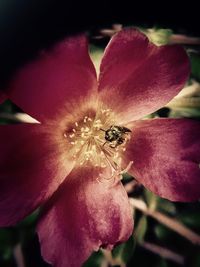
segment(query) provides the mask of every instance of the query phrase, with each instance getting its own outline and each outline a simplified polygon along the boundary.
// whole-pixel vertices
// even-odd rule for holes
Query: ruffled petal
[[[53,140],[45,127],[38,124],[21,124],[19,125],[4,125],[0,127],[0,211],[0,225],[3,226],[13,225],[31,212],[48,198],[55,191],[66,176],[71,171],[73,164],[64,156],[66,152],[62,149],[61,145],[58,145],[56,140]]]
[[[6,91],[12,101],[20,107],[27,113],[39,121],[45,121],[46,118],[54,117],[56,113],[58,113],[59,109],[65,105],[77,100],[81,96],[85,96],[92,93],[92,90],[96,90],[97,86],[96,75],[95,69],[88,55],[88,46],[86,38],[83,36],[78,36],[76,37],[68,38],[54,46],[53,48],[45,52],[41,53],[39,57],[22,68],[18,70],[10,82]]]
[[[118,243],[127,240],[131,234],[133,229],[133,223],[132,214],[127,195],[121,183],[113,184],[113,185],[97,181],[99,173],[94,169],[84,168],[74,170],[68,177],[45,208],[37,229],[41,245],[41,249],[44,259],[55,267],[77,267],[82,266],[83,262],[87,259],[93,250],[98,250],[100,246],[111,248]]]
[[[190,69],[189,64],[189,60],[183,48],[175,45],[158,47],[148,41],[144,34],[134,29],[126,29],[115,35],[111,40],[105,51],[100,68],[99,89],[102,95],[102,101],[114,110],[119,113],[119,119],[122,123],[129,122],[142,117],[157,110],[170,101],[183,87],[188,77]]]
[[[127,150],[126,160],[133,160],[132,168],[130,172],[134,175],[137,180],[150,190],[161,197],[166,198],[172,201],[194,201],[200,199],[200,135],[200,123],[197,121],[186,119],[154,119],[152,120],[145,120],[136,122],[129,126],[132,130],[132,137]]]

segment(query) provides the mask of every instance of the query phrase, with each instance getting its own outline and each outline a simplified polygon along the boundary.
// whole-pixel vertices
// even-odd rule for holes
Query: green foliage
[[[200,265],[200,254],[198,253],[193,259],[194,263],[193,266],[195,267],[199,267]]]
[[[174,215],[176,212],[176,208],[175,203],[169,201],[165,199],[159,198],[157,198],[157,209],[162,212],[170,214],[170,215]]]
[[[93,45],[91,45],[90,48],[90,55],[95,66],[97,72],[98,74],[99,70],[101,59],[103,55],[103,49]]]
[[[156,209],[158,197],[150,191],[146,189],[144,191],[144,195],[147,205],[151,210],[155,210]]]
[[[172,31],[171,29],[167,29],[153,28],[154,29],[150,29],[144,30],[144,32],[150,40],[150,41],[159,46],[161,45],[165,45],[169,43],[170,36],[171,36],[173,32]]]
[[[0,259],[2,258],[3,260],[8,261],[12,256],[13,247],[16,245],[17,241],[17,232],[15,228],[7,228],[3,229],[0,229]]]
[[[170,240],[171,237],[173,237],[173,231],[172,233],[169,229],[164,226],[160,224],[157,224],[154,229],[155,234],[157,238],[163,242],[168,242],[166,241]]]
[[[200,230],[200,213],[192,213],[188,214],[188,212],[185,212],[178,214],[177,219],[181,221],[183,222],[181,223],[183,223],[189,227],[194,227],[198,229],[199,228]]]
[[[112,255],[114,259],[119,259],[119,262],[126,263],[129,261],[133,254],[135,247],[135,239],[131,236],[126,243],[121,244],[115,247],[112,252]]]
[[[4,111],[2,112],[12,113],[13,109],[12,104],[10,101],[11,100],[7,100],[1,104],[0,107],[0,112],[1,112]]]
[[[190,53],[191,67],[191,73],[194,78],[198,81],[200,82],[200,55],[196,53]]]
[[[35,226],[38,216],[39,210],[37,210],[35,211],[24,219],[24,220],[19,223],[18,222],[18,226],[17,224],[18,228],[31,227]]]
[[[148,218],[144,215],[143,215],[138,222],[138,223],[134,232],[134,235],[138,243],[142,243],[144,239],[147,229],[148,224],[147,219]]]
[[[184,108],[180,108],[172,110],[171,109],[169,116],[172,118],[195,118],[199,119],[200,117],[200,109],[195,108],[191,108],[183,107]]]
[[[123,176],[123,181],[127,181],[126,182],[133,180],[133,176],[127,173],[124,173]]]
[[[15,228],[3,228],[1,229],[0,230],[0,247],[2,248],[4,246],[14,246],[17,242],[17,232]]]
[[[155,267],[169,267],[169,266],[166,260],[164,259],[160,259],[160,260],[156,265]]]
[[[101,267],[103,259],[104,259],[104,257],[101,251],[97,251],[99,252],[94,252],[90,257],[85,263],[83,266],[84,267]]]

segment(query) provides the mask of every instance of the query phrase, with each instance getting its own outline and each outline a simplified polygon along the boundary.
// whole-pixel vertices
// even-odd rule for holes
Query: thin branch
[[[195,97],[193,96],[197,97],[200,96],[200,83],[195,80],[190,81],[193,82],[190,85],[186,86],[180,91],[178,95],[175,96],[175,100],[176,98],[189,97]]]
[[[196,245],[200,245],[200,235],[199,235],[191,230],[185,226],[180,222],[175,219],[169,217],[157,211],[152,210],[148,208],[145,202],[141,200],[133,198],[129,198],[130,202],[131,205],[135,208],[141,211],[146,215],[150,216],[156,220],[169,228],[187,239],[191,242]]]
[[[17,265],[19,267],[25,267],[24,259],[22,251],[21,244],[17,244],[14,248],[13,250],[13,254]]]
[[[113,258],[112,254],[110,250],[102,249],[101,250],[109,265],[114,266],[119,265],[121,267],[126,267],[126,264],[122,262],[120,258]]]
[[[146,249],[168,260],[170,260],[178,264],[183,265],[184,263],[184,258],[183,256],[172,251],[168,249],[157,245],[152,243],[146,242],[144,242],[139,245]]]
[[[124,187],[127,193],[130,193],[134,191],[139,185],[140,187],[140,184],[135,180],[131,180],[131,181],[124,185]]]
[[[200,38],[196,37],[191,37],[186,35],[178,34],[173,34],[170,36],[169,43],[171,44],[175,44],[190,45],[200,45]]]

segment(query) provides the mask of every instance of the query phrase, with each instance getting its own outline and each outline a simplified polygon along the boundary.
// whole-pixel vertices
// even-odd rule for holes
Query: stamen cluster
[[[85,165],[92,164],[93,166],[103,168],[110,167],[113,173],[119,172],[120,173],[123,171],[121,167],[122,159],[122,154],[126,149],[126,142],[125,142],[119,146],[114,147],[110,145],[110,143],[105,140],[105,132],[103,129],[107,130],[112,125],[116,125],[115,118],[113,112],[109,109],[100,109],[100,111],[93,117],[85,115],[81,120],[75,121],[69,132],[65,132],[64,136],[68,141],[71,145],[71,149],[70,153],[79,166]]]

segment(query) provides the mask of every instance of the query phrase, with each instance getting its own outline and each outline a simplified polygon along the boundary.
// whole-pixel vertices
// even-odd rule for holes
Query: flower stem
[[[112,252],[110,250],[102,249],[101,250],[109,265],[110,266],[115,266],[117,265],[121,267],[126,267],[126,264],[121,261],[120,258],[118,258],[114,259],[112,255]]]
[[[135,208],[143,212],[145,215],[150,216],[159,222],[166,226],[180,235],[187,239],[191,242],[196,245],[200,245],[200,235],[199,235],[191,230],[189,229],[180,222],[175,219],[169,217],[157,211],[152,210],[148,208],[145,202],[141,200],[133,198],[129,198],[130,202],[131,205]]]
[[[178,264],[183,265],[184,263],[184,257],[166,248],[159,246],[155,244],[151,243],[145,241],[145,242],[140,243],[140,246],[146,249],[147,250],[151,251],[151,252],[160,256],[165,259],[170,260]]]
[[[25,267],[24,259],[22,250],[21,245],[22,244],[18,244],[14,247],[13,252],[16,263],[18,267]]]

